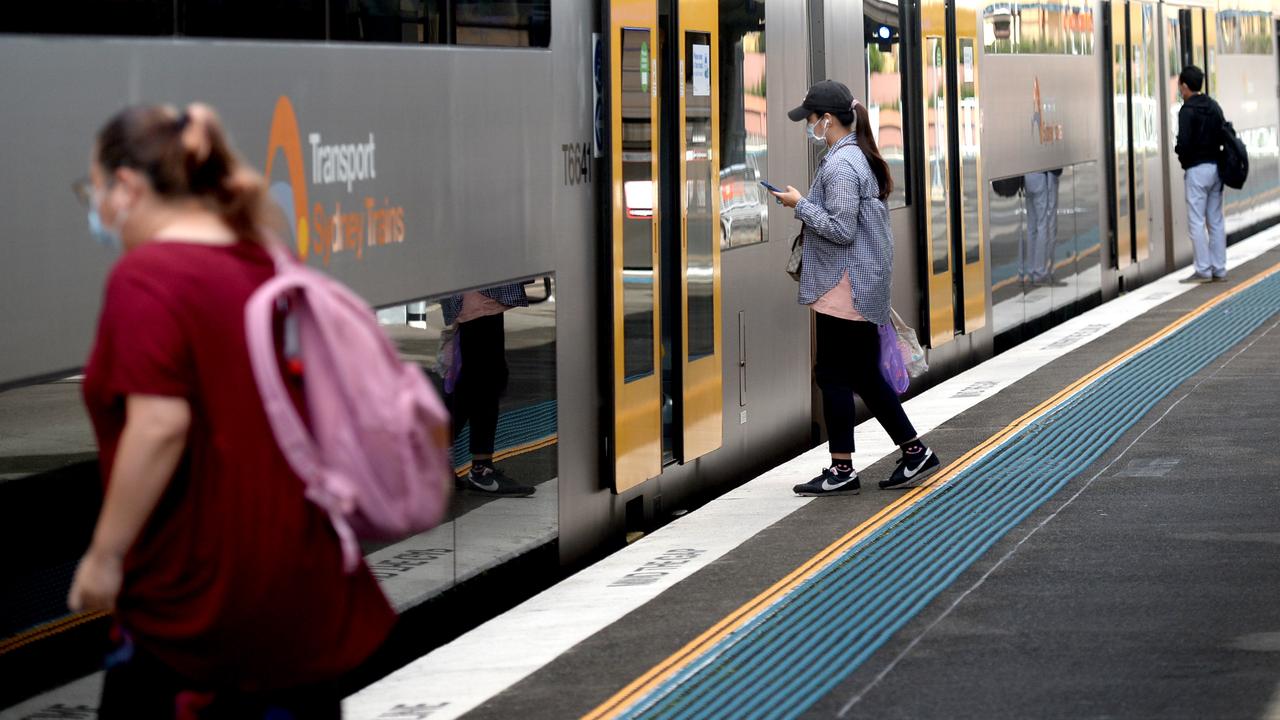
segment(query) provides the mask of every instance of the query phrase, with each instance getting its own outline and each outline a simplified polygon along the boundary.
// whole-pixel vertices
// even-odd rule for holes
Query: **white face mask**
[[[829,119],[823,118],[810,125],[806,125],[808,139],[814,144],[823,146],[827,145],[825,136],[830,127],[830,123]],[[823,123],[825,120],[825,125],[820,135],[816,129],[819,123]]]

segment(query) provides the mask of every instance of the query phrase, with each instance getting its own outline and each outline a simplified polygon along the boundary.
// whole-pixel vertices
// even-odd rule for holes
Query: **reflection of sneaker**
[[[1200,284],[1212,282],[1213,278],[1208,276],[1203,276],[1193,272],[1191,275],[1178,281],[1180,284]]]
[[[926,447],[919,453],[905,453],[899,458],[897,466],[889,479],[878,483],[881,489],[889,489],[908,488],[918,486],[924,478],[936,471],[940,466],[940,462],[931,449]],[[918,459],[912,455],[919,455]]]
[[[860,490],[860,481],[856,472],[846,477],[835,472],[831,467],[823,469],[820,475],[805,483],[794,486],[793,492],[801,496],[817,496],[858,494]]]
[[[1031,281],[1034,286],[1045,287],[1066,287],[1069,283],[1063,280],[1049,276],[1042,278]]]
[[[466,484],[468,489],[475,493],[499,496],[513,496],[522,497],[532,495],[535,491],[534,487],[522,484],[507,476],[499,470],[485,466],[474,466],[467,477]]]

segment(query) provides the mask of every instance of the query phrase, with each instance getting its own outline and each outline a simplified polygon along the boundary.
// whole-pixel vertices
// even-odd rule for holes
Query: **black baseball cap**
[[[801,106],[789,111],[787,116],[793,121],[798,121],[806,119],[810,113],[838,113],[850,111],[854,100],[852,93],[847,86],[840,82],[831,80],[823,80],[810,87]]]

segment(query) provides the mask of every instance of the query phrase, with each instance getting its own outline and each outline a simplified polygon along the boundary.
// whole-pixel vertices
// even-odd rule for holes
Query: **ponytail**
[[[98,162],[108,173],[125,166],[146,174],[156,194],[168,200],[197,199],[217,215],[242,238],[264,243],[261,229],[267,197],[264,179],[241,160],[231,147],[215,112],[207,105],[195,103],[179,114],[166,105],[133,106],[116,114],[101,129],[97,138]]]
[[[873,173],[876,177],[880,189],[879,198],[883,201],[887,201],[893,190],[893,183],[888,164],[881,155],[871,129],[869,114],[865,106],[855,99],[852,104],[850,114],[854,127],[854,131],[858,145],[866,157]],[[845,123],[846,127],[852,123]]]

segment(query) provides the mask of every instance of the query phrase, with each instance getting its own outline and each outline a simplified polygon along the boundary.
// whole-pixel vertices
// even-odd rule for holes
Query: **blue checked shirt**
[[[509,283],[496,286],[480,291],[481,294],[509,307],[527,307],[529,304],[523,283]],[[463,299],[461,293],[440,300],[446,326],[452,325],[462,310]]]
[[[798,301],[809,306],[838,284],[845,270],[849,274],[853,305],[867,320],[877,324],[890,323],[890,287],[892,271],[893,240],[887,206],[879,197],[879,185],[864,154],[857,145],[855,135],[850,134],[835,144],[819,164],[809,195],[797,203],[794,215],[803,222],[803,256]]]

